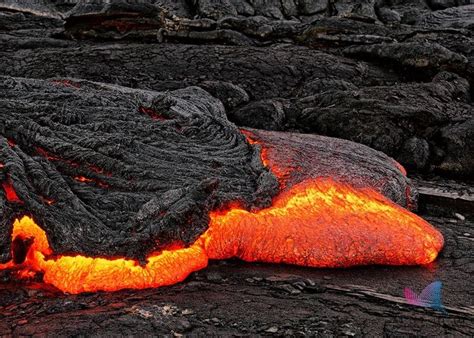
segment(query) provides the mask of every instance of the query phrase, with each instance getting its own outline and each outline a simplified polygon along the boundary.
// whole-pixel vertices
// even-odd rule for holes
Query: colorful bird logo
[[[412,290],[409,288],[404,288],[404,296],[408,303],[412,305],[425,307],[429,307],[441,312],[446,313],[446,311],[441,301],[441,295],[442,281],[435,281],[424,288],[420,294],[418,295]]]

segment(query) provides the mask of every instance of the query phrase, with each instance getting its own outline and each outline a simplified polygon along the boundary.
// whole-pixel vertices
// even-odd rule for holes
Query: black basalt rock
[[[331,138],[281,132],[243,131],[227,120],[223,104],[201,88],[191,87],[166,93],[135,89],[77,79],[55,79],[43,80],[3,77],[0,82],[0,164],[0,178],[3,188],[0,192],[1,227],[0,236],[2,263],[10,259],[11,233],[14,220],[28,214],[44,229],[55,254],[81,254],[93,256],[144,258],[148,253],[176,244],[185,246],[192,243],[207,229],[210,211],[238,202],[244,208],[253,211],[269,206],[277,193],[307,179],[328,177],[355,187],[374,189],[400,205],[414,207],[416,194],[399,166],[385,154],[356,143]],[[284,177],[276,178],[272,172],[285,172]]]
[[[45,229],[55,254],[80,253],[91,255],[142,257],[152,250],[163,248],[173,243],[190,244],[207,228],[209,211],[238,200],[245,206],[267,207],[278,189],[276,180],[261,163],[258,151],[248,144],[238,129],[225,118],[222,104],[202,89],[193,87],[166,94],[75,80],[30,80],[18,78],[1,78],[0,150],[0,179],[7,188],[0,192],[1,224],[0,230],[1,262],[9,259],[11,231],[14,219],[28,214]],[[7,189],[16,193],[15,199],[7,194]]]

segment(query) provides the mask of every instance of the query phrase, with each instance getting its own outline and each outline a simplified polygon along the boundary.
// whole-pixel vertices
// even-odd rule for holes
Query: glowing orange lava
[[[5,193],[5,198],[6,196],[7,201],[11,202],[20,203],[22,202],[19,198],[13,186],[10,181],[10,180],[6,181],[3,181],[2,183],[2,187]]]
[[[443,236],[424,220],[399,206],[372,189],[356,189],[330,179],[319,178],[304,181],[285,190],[275,198],[271,207],[254,212],[250,212],[239,207],[237,203],[232,204],[225,210],[211,212],[209,229],[188,248],[174,248],[150,255],[145,266],[131,259],[111,259],[80,256],[55,256],[50,248],[46,234],[32,219],[26,216],[14,223],[12,239],[33,240],[23,263],[15,264],[13,260],[5,264],[0,264],[0,270],[16,268],[19,276],[27,278],[37,271],[43,272],[45,281],[66,292],[73,293],[104,290],[113,291],[128,288],[140,289],[174,284],[183,280],[192,272],[204,268],[209,259],[224,259],[235,257],[248,261],[256,261],[293,264],[315,267],[343,267],[372,264],[399,265],[428,264],[434,260],[443,246]],[[269,166],[282,185],[287,174],[268,158],[266,149],[262,147],[261,157],[265,166]],[[21,202],[10,183],[3,182],[3,188],[8,202]],[[76,180],[86,183],[95,181],[79,175]],[[255,143],[250,134],[243,131],[250,143]],[[44,199],[47,204],[53,204],[53,200]]]
[[[371,264],[403,265],[426,264],[433,261],[443,246],[443,236],[424,220],[393,203],[373,190],[356,190],[331,180],[317,179],[296,185],[276,198],[272,207],[255,212],[234,208],[224,212],[212,212],[209,229],[189,248],[166,251],[149,256],[147,265],[141,267],[135,260],[95,258],[80,256],[65,256],[48,258],[52,253],[44,232],[31,218],[25,217],[15,222],[12,237],[35,238],[22,267],[26,271],[43,271],[44,281],[52,284],[64,291],[72,293],[103,290],[112,291],[127,288],[147,288],[173,284],[183,280],[192,272],[206,267],[208,259],[224,259],[237,256],[243,260],[293,264],[316,267],[342,267]],[[0,269],[12,267],[11,263],[0,265]]]
[[[207,257],[200,245],[196,243],[187,248],[170,251],[164,251],[148,258],[148,263],[144,266],[140,266],[136,261],[129,259],[116,259],[94,258],[79,255],[75,256],[64,256],[48,259],[47,256],[52,254],[45,232],[28,216],[15,221],[12,238],[19,236],[23,238],[29,238],[34,237],[34,242],[30,248],[26,259],[22,264],[23,271],[42,271],[44,275],[44,281],[53,285],[65,292],[74,293],[103,290],[108,292],[126,288],[140,289],[174,284],[184,280],[192,272],[204,268],[207,264]],[[13,261],[0,266],[0,270],[13,267]]]
[[[255,136],[249,131],[244,129],[240,129],[241,133],[245,136],[248,143],[254,145],[256,144],[261,146],[261,150],[260,157],[262,162],[265,167],[270,168],[272,173],[276,176],[279,181],[280,187],[282,190],[286,188],[286,183],[289,172],[288,168],[282,167],[272,161],[271,156],[269,156],[269,149],[263,146],[261,142],[254,139]]]
[[[108,188],[109,186],[108,184],[96,179],[92,179],[82,176],[77,176],[73,178],[78,182],[87,183],[94,183],[104,188]]]
[[[294,264],[315,267],[343,267],[372,264],[401,265],[427,264],[433,261],[443,246],[443,236],[424,220],[392,202],[377,192],[370,189],[356,190],[348,186],[329,179],[318,179],[303,182],[284,192],[274,200],[272,207],[252,213],[242,209],[233,209],[222,213],[212,212],[209,230],[204,235],[206,252],[210,259],[223,259],[231,257],[238,257],[244,260]]]

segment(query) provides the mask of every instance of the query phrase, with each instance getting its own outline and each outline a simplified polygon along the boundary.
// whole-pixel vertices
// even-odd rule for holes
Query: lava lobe
[[[193,272],[206,266],[209,259],[240,258],[244,260],[294,264],[316,267],[342,267],[371,264],[403,265],[425,264],[434,260],[443,246],[443,236],[428,223],[400,206],[412,206],[414,197],[408,180],[396,162],[379,152],[355,143],[328,138],[253,130],[241,131],[226,119],[222,103],[201,89],[192,87],[166,94],[75,80],[76,86],[58,86],[63,80],[50,81],[2,78],[0,95],[5,114],[0,115],[0,174],[3,189],[0,193],[1,222],[0,233],[0,269],[21,268],[25,276],[32,272],[42,272],[44,281],[70,293],[90,291],[154,287],[177,283]]]

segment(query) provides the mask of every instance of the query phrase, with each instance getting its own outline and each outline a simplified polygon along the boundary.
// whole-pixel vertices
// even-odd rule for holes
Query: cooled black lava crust
[[[14,219],[26,214],[31,215],[45,229],[55,253],[84,253],[89,255],[122,256],[142,258],[151,250],[156,250],[177,242],[190,244],[207,228],[209,211],[232,201],[239,201],[247,207],[266,207],[278,190],[276,178],[263,166],[258,149],[249,144],[236,126],[226,119],[221,103],[200,88],[193,87],[168,93],[135,90],[84,81],[0,78],[0,180],[5,187],[0,193],[0,263],[10,259],[11,231]],[[14,189],[19,201],[9,197],[5,191]]]

